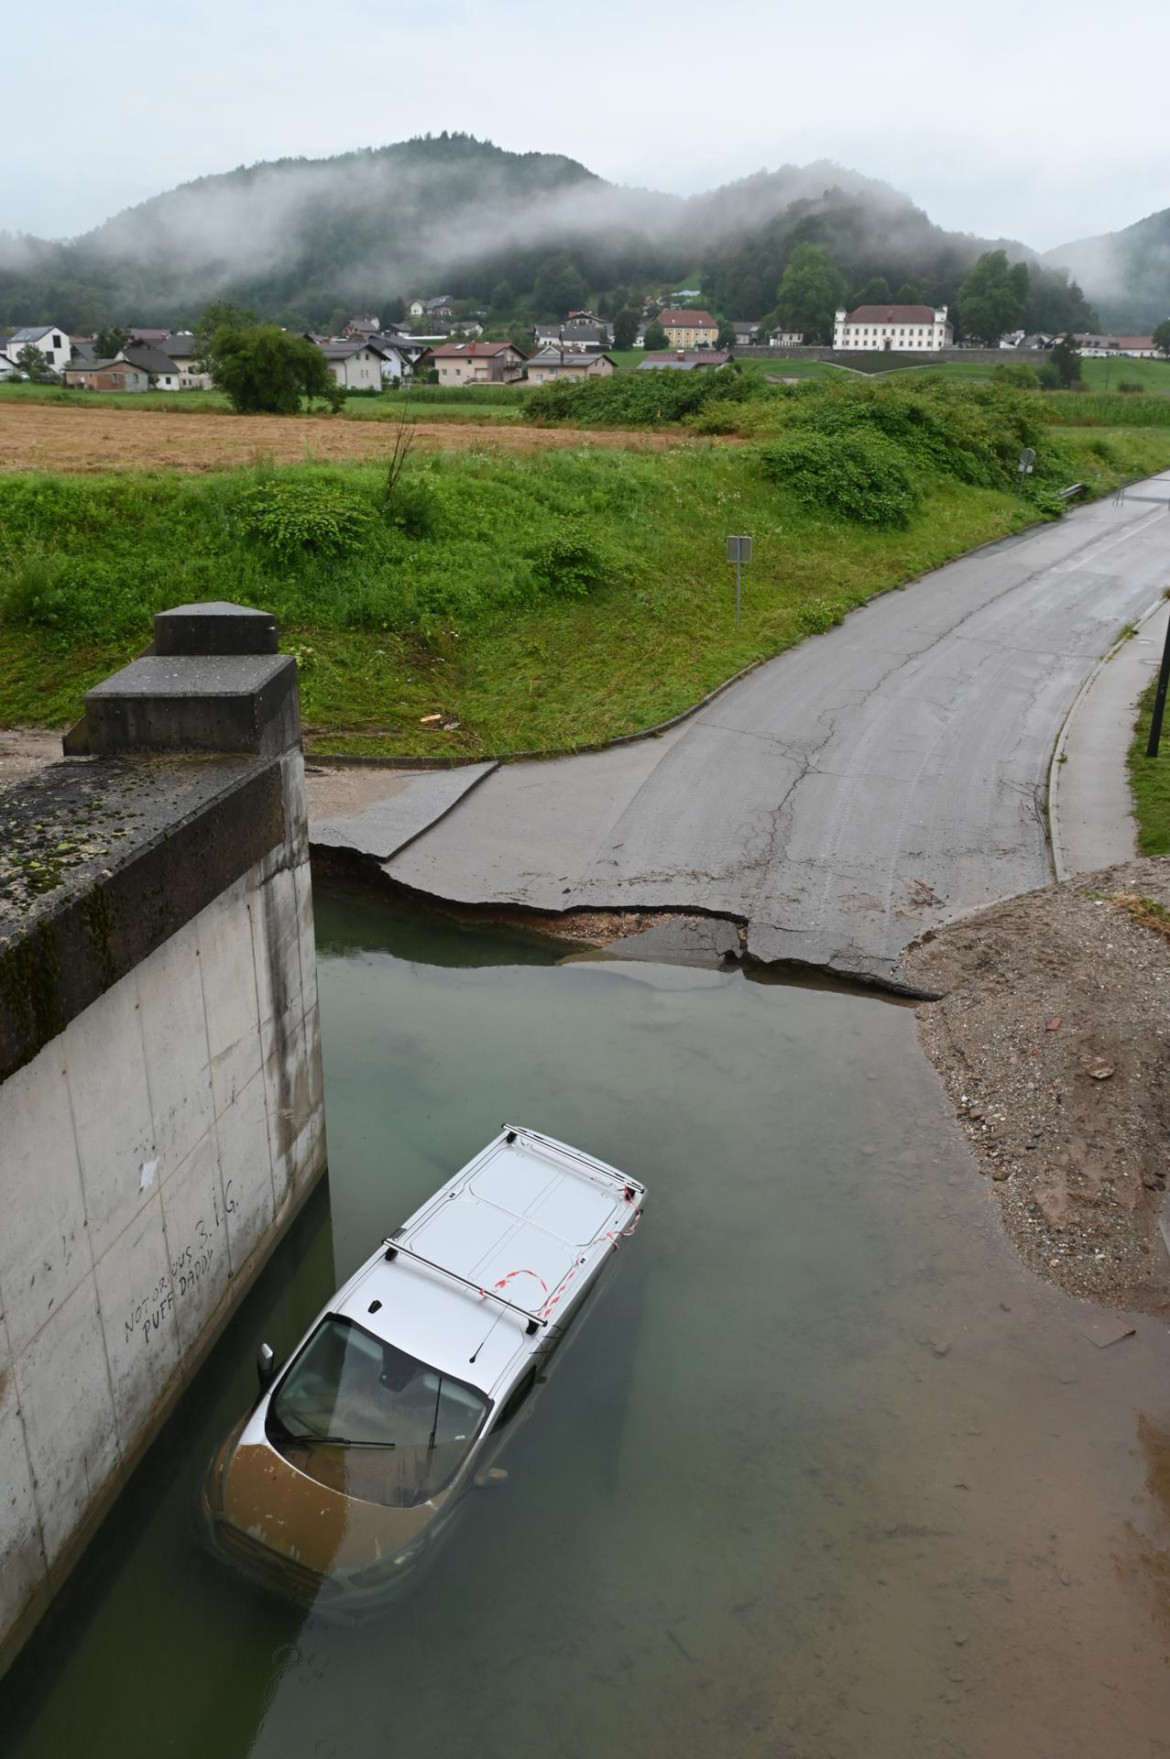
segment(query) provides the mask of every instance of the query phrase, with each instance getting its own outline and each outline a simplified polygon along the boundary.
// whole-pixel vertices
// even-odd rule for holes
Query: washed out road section
[[[1170,524],[1165,506],[1107,501],[1073,512],[1061,522],[980,550],[851,614],[843,625],[778,657],[661,739],[552,762],[505,765],[385,868],[390,877],[424,894],[469,904],[514,904],[542,910],[671,908],[726,914],[747,925],[748,953],[764,961],[798,960],[854,976],[900,985],[902,951],[924,928],[1046,883],[1051,876],[1045,813],[1047,777],[1054,741],[1083,681],[1126,623],[1147,608],[1166,586]]]

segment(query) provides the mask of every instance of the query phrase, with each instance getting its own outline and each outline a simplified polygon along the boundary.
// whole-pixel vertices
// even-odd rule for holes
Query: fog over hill
[[[1120,231],[1076,241],[1045,253],[1043,262],[1068,269],[1098,305],[1103,323],[1123,333],[1144,333],[1170,315],[1170,208],[1153,214]]]
[[[772,310],[784,265],[796,243],[823,242],[858,289],[873,276],[916,285],[926,300],[950,299],[977,254],[1001,242],[1013,258],[1035,259],[1024,245],[944,232],[897,190],[826,161],[755,174],[706,194],[685,198],[609,184],[572,159],[545,153],[513,154],[465,135],[444,134],[319,160],[285,159],[199,179],[127,210],[71,242],[0,235],[0,322],[53,321],[82,332],[112,321],[187,323],[213,298],[232,298],[284,323],[322,325],[341,308],[381,311],[392,297],[441,292],[483,303],[504,282],[520,299],[530,293],[540,264],[552,254],[567,252],[591,289],[651,285],[700,276],[705,298],[736,317],[757,318]]]

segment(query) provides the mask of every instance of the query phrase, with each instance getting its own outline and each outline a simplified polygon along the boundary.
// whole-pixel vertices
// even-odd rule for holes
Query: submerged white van
[[[576,1149],[533,1131],[508,1127],[408,1219],[333,1297],[282,1369],[261,1346],[261,1398],[215,1452],[201,1493],[201,1519],[216,1550],[255,1580],[326,1612],[348,1615],[381,1605],[431,1546],[470,1486],[506,1476],[494,1463],[577,1313],[622,1240],[634,1231],[647,1193],[639,1181]]]

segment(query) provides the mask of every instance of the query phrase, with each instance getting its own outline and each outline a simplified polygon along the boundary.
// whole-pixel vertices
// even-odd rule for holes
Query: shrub
[[[0,576],[0,613],[4,621],[13,625],[44,630],[58,630],[68,626],[72,597],[66,582],[62,558],[50,553],[39,543],[33,543],[21,554],[14,557]]]
[[[438,496],[431,486],[417,478],[397,481],[385,502],[385,518],[410,538],[427,538],[433,536],[438,528]]]
[[[285,562],[307,555],[335,557],[353,552],[367,539],[374,518],[370,506],[345,487],[336,483],[274,479],[248,489],[241,498],[241,514],[246,531],[260,540]]]
[[[796,614],[796,620],[799,628],[806,634],[823,633],[841,621],[843,613],[840,609],[821,599],[813,599],[800,606]]]
[[[1127,380],[1120,380],[1118,386],[1118,391],[1123,394],[1144,394],[1145,388],[1144,384],[1135,381]]]
[[[610,584],[613,574],[612,563],[603,548],[590,537],[586,529],[576,522],[566,520],[556,534],[541,545],[532,555],[532,574],[546,595],[558,597],[583,597]]]
[[[784,437],[758,450],[759,467],[765,478],[791,492],[804,506],[873,527],[906,527],[920,508],[920,498],[895,447],[875,434],[829,436],[808,431]]]
[[[1015,389],[1034,390],[1039,388],[1040,380],[1036,369],[1023,362],[1004,363],[996,366],[991,374],[993,382],[1009,386]]]
[[[640,369],[605,379],[588,379],[540,387],[532,391],[522,405],[525,420],[585,426],[657,425],[678,422],[707,408],[712,402],[741,403],[771,391],[762,379],[726,367],[685,371]]]

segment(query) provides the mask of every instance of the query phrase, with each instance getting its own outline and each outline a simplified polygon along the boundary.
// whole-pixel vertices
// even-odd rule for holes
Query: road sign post
[[[1032,473],[1035,460],[1035,449],[1027,446],[1021,453],[1018,465],[1018,474],[1017,495],[1022,494],[1025,479],[1027,475]]]
[[[742,565],[752,560],[753,539],[749,536],[743,535],[730,535],[727,540],[727,560],[736,564],[736,609],[735,620],[738,625],[741,620],[741,599]]]

